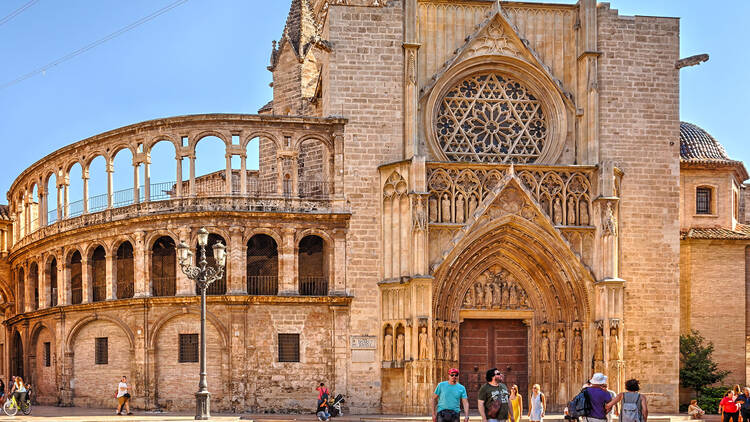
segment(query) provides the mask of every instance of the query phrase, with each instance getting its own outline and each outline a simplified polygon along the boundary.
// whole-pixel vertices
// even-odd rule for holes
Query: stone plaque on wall
[[[350,346],[352,350],[373,350],[377,349],[377,336],[350,336]]]

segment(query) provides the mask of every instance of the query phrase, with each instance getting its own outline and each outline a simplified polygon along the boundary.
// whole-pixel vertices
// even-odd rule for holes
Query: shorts
[[[129,398],[125,396],[119,396],[121,397],[117,397],[118,401],[118,405],[122,405],[127,402]]]
[[[739,420],[739,411],[737,412],[724,412],[723,415],[723,422],[729,422],[730,420],[734,420],[734,422],[738,422]]]
[[[437,413],[437,422],[459,422],[459,413],[449,409],[443,409]]]

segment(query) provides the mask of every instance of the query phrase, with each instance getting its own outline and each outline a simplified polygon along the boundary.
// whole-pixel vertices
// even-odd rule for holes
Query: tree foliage
[[[679,370],[680,383],[683,387],[695,389],[698,395],[709,385],[722,381],[730,372],[718,369],[718,364],[713,361],[712,354],[714,350],[713,343],[704,339],[697,330],[691,330],[690,334],[680,335],[680,372]]]

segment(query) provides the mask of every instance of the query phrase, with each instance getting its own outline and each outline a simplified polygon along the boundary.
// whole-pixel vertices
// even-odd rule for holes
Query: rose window
[[[495,73],[485,73],[468,77],[458,82],[445,94],[440,103],[435,124],[436,137],[441,149],[451,161],[459,161],[497,163],[531,163],[536,161],[543,151],[548,132],[547,123],[539,100],[521,83],[507,76]]]

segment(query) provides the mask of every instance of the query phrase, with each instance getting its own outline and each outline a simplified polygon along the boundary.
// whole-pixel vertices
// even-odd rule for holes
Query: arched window
[[[49,281],[50,307],[57,306],[58,302],[57,269],[57,262],[54,257],[49,264]]]
[[[152,248],[151,282],[152,282],[152,296],[174,296],[176,293],[176,258],[175,243],[173,239],[167,236],[162,236],[154,244]]]
[[[247,264],[246,268],[247,286],[248,295],[274,295],[278,294],[278,251],[276,242],[272,237],[265,234],[258,234],[251,237],[247,244]]]
[[[134,271],[133,248],[130,242],[126,241],[121,244],[117,250],[116,261],[117,278],[116,285],[116,297],[119,299],[132,298],[134,294]]]
[[[30,299],[33,301],[30,305],[32,310],[37,310],[39,303],[39,291],[38,286],[39,282],[38,271],[38,267],[36,263],[31,263],[29,271],[29,282],[31,283],[33,290],[33,297]]]
[[[325,243],[321,237],[313,235],[307,235],[299,242],[298,255],[299,295],[322,296],[327,295],[328,291],[328,271],[327,262],[325,254]]]
[[[93,289],[93,301],[96,302],[106,300],[106,252],[102,246],[98,246],[94,251],[92,255],[90,267],[91,267],[91,281]]]
[[[213,234],[209,234],[208,243],[205,248],[207,265],[213,267],[217,266],[213,254],[213,245],[220,242],[226,245],[225,240],[221,236],[211,233]],[[222,278],[211,283],[206,291],[206,294],[211,295],[221,295],[226,294],[226,270]],[[195,249],[196,252],[195,261],[196,266],[200,259],[200,254],[199,250],[200,248],[196,242]],[[196,294],[200,293],[196,284]]]
[[[80,252],[76,251],[70,257],[69,265],[71,292],[71,304],[78,304],[82,303],[82,260]]]
[[[16,313],[23,313],[25,310],[24,306],[25,304],[25,273],[23,268],[19,268],[17,272],[17,300]]]

